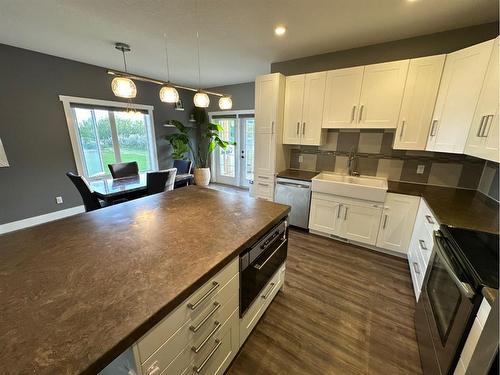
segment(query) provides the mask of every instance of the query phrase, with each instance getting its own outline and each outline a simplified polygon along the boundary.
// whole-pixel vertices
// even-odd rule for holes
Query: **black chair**
[[[113,178],[114,179],[118,178],[122,178],[136,176],[139,174],[139,170],[137,162],[132,162],[108,164],[108,167],[110,171]]]
[[[177,175],[186,175],[191,173],[192,164],[192,160],[174,160],[173,168],[177,168]],[[183,186],[188,186],[192,179],[192,178],[187,176],[181,180],[175,182],[174,187],[174,188],[185,187]]]
[[[91,190],[89,186],[83,177],[75,174],[71,172],[67,172],[66,174],[73,183],[79,192],[82,198],[85,208],[86,212],[88,212],[102,208],[102,206],[98,198]]]
[[[147,195],[157,194],[163,192],[168,188],[170,191],[173,187],[173,182],[175,178],[176,173],[176,169],[172,168],[167,170],[155,172],[147,172]]]

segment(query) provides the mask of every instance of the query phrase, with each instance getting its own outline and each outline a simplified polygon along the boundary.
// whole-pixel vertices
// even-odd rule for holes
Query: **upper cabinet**
[[[282,115],[278,109],[283,109],[279,102],[281,97],[280,90],[282,90],[284,78],[280,73],[275,73],[257,77],[255,84],[255,133],[275,134],[279,122],[282,117]]]
[[[484,81],[469,133],[464,153],[474,156],[494,161],[499,163],[499,121],[498,116],[499,94],[499,39],[497,38],[494,43],[493,49]]]
[[[334,70],[327,72],[327,78],[325,100],[323,111],[323,128],[396,128],[407,74],[409,60],[398,61],[345,69]]]
[[[426,150],[431,151],[458,153],[463,153],[484,79],[490,58],[494,42],[491,40],[448,54],[446,60],[430,129]]]
[[[364,66],[351,68],[327,71],[325,98],[324,103],[322,128],[353,128],[357,127],[357,111],[359,108],[359,101],[363,79]]]
[[[394,149],[421,150],[425,150],[433,112],[446,55],[439,55],[413,59],[410,61],[397,129],[394,141]]]
[[[358,114],[358,122],[360,128],[396,128],[408,70],[409,60],[398,61],[371,65],[365,66]]]
[[[322,129],[323,106],[325,93],[326,76],[326,72],[317,72],[319,73],[306,74],[294,76],[290,76],[286,78],[284,116],[283,143],[288,144],[315,145],[321,145],[324,141],[324,133]]]

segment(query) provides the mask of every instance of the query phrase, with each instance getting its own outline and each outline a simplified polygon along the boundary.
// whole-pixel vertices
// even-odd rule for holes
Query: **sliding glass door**
[[[213,168],[215,175],[215,180],[220,183],[243,187],[249,187],[249,181],[253,179],[254,151],[254,114],[232,112],[234,113],[221,115],[215,114],[211,115],[211,121],[222,126],[221,138],[234,144],[229,146],[224,150],[219,147],[214,151]]]

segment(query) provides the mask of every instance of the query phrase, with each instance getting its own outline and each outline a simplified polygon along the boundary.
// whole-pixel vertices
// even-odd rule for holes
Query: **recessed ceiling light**
[[[286,32],[286,27],[282,25],[280,25],[274,28],[276,29],[274,30],[276,35],[281,36],[285,34]]]

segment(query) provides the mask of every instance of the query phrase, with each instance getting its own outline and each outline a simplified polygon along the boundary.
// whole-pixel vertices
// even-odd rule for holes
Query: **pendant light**
[[[179,94],[175,87],[170,84],[169,63],[168,54],[167,33],[164,34],[165,44],[166,67],[167,71],[167,82],[160,90],[159,94],[161,102],[170,103],[177,103],[179,100]]]
[[[232,100],[231,96],[225,95],[220,98],[218,103],[221,110],[228,110],[232,108]]]
[[[135,98],[137,93],[137,89],[135,84],[130,78],[124,77],[115,77],[111,83],[111,87],[113,92],[115,96],[123,98]],[[127,73],[127,67],[125,53],[131,51],[130,45],[123,43],[116,43],[115,46],[116,49],[122,52],[123,56],[124,65],[125,73]]]

